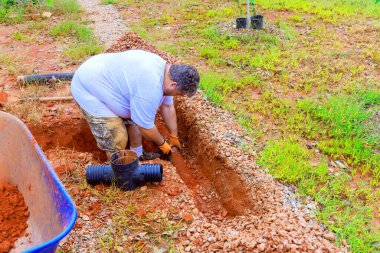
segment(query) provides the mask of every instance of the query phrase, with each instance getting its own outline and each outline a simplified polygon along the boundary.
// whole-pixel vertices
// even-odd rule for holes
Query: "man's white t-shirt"
[[[92,57],[82,64],[75,73],[71,85],[71,93],[78,104],[87,112],[92,115],[99,117],[114,117],[131,118],[137,125],[148,129],[153,127],[156,113],[161,104],[173,104],[173,96],[163,96],[163,88],[164,74],[166,61],[159,56],[155,54],[141,50],[131,50],[126,52],[100,54]]]

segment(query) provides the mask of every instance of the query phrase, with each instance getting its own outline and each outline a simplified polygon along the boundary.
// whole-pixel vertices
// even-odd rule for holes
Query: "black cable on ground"
[[[65,81],[70,80],[73,78],[74,74],[74,72],[70,73],[57,73],[39,74],[23,76],[19,76],[17,79],[17,81],[25,84],[35,83],[44,84],[53,81],[62,80],[60,81]]]

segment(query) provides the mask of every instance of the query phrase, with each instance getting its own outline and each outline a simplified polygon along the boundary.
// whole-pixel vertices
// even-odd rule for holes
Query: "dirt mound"
[[[127,32],[115,43],[108,49],[105,51],[108,53],[120,52],[128,50],[139,49],[152,52],[159,55],[164,59],[170,63],[177,63],[180,61],[168,53],[160,51],[153,46],[148,43],[140,37],[135,33],[129,32]]]
[[[0,252],[7,252],[14,247],[14,242],[24,233],[27,226],[27,220],[29,216],[29,212],[23,198],[22,194],[18,190],[16,186],[7,185],[0,184]]]

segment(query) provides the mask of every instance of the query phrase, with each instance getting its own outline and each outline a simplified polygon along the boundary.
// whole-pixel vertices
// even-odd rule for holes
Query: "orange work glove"
[[[169,143],[166,142],[166,139],[163,144],[159,146],[159,148],[162,152],[165,156],[166,155],[170,154],[171,150],[171,145],[170,147]]]
[[[181,149],[181,145],[179,141],[179,137],[177,136],[176,136],[170,134],[169,142],[171,147],[175,147],[179,149]]]

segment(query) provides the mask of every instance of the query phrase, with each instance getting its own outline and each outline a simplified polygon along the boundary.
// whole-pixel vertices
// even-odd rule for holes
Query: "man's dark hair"
[[[182,92],[188,96],[193,96],[196,92],[199,85],[200,77],[200,76],[196,68],[192,66],[186,65],[172,64],[169,70],[170,79],[176,82],[177,84],[177,89]]]

